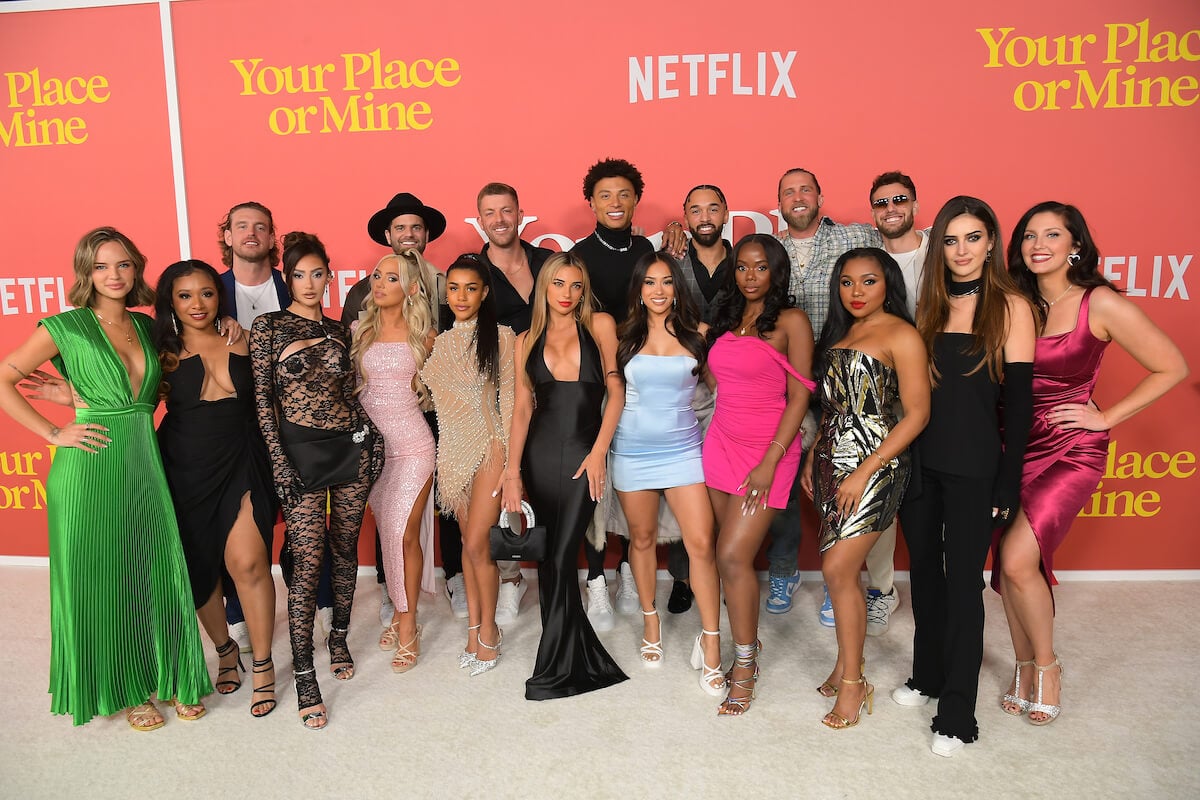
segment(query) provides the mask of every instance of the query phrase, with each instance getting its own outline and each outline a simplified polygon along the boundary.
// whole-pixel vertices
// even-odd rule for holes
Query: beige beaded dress
[[[514,334],[508,326],[499,325],[499,387],[487,381],[477,367],[475,352],[476,320],[460,323],[437,335],[432,351],[420,371],[420,378],[430,390],[437,412],[439,435],[436,460],[438,506],[461,520],[469,504],[471,483],[477,471],[497,459],[507,462],[508,438],[515,398]]]

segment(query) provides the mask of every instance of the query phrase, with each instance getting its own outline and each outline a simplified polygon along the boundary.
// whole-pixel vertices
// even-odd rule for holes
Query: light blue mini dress
[[[626,393],[625,404],[612,444],[611,482],[616,491],[659,490],[705,482],[701,455],[703,436],[692,405],[698,378],[693,374],[697,361],[689,355],[663,356],[636,354],[625,366]]]

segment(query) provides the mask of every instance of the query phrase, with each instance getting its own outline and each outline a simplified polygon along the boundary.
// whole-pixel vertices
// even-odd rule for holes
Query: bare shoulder
[[[611,333],[615,336],[616,326],[615,319],[609,314],[605,312],[594,312],[592,316],[592,330],[596,333]]]
[[[789,308],[780,311],[779,316],[776,323],[777,327],[783,328],[790,336],[806,336],[810,339],[813,339],[811,323],[806,313],[798,308]]]
[[[912,348],[918,348],[924,353],[924,343],[917,329],[911,324],[899,317],[892,316],[889,320],[887,327],[880,329],[887,339],[889,348],[895,351],[908,350]]]

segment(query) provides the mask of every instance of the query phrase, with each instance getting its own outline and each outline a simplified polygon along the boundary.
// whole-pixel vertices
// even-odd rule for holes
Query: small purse
[[[490,557],[495,561],[530,561],[539,562],[545,559],[547,540],[546,527],[535,525],[535,514],[529,503],[522,500],[521,507],[526,524],[523,532],[511,529],[509,520],[510,514],[501,508],[498,524],[491,527],[489,535]]]
[[[337,431],[328,431],[296,425],[282,419],[279,426],[281,443],[288,458],[296,470],[305,491],[312,491],[358,481],[360,460],[364,446],[371,447],[370,427],[365,424],[359,430],[347,432]]]

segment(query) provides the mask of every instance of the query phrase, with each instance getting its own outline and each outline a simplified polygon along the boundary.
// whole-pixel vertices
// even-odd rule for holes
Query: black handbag
[[[359,465],[364,446],[371,447],[370,427],[364,423],[361,429],[347,432],[322,430],[298,425],[281,419],[279,426],[281,443],[288,458],[296,470],[305,491],[311,491],[354,482],[359,479]]]
[[[546,527],[535,525],[535,514],[529,503],[522,500],[521,507],[526,524],[523,533],[520,529],[514,530],[510,527],[510,514],[501,508],[498,524],[491,527],[489,535],[490,557],[495,561],[530,561],[539,562],[545,559],[547,540]]]

